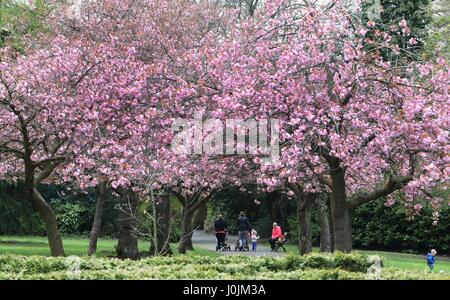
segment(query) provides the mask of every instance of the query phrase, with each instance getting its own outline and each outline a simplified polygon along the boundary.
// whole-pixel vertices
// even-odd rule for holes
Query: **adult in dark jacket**
[[[243,248],[247,248],[248,239],[249,233],[251,230],[251,226],[248,218],[246,217],[244,212],[240,212],[240,214],[237,221],[237,226],[240,245],[241,251]]]
[[[216,220],[214,224],[214,228],[216,236],[217,242],[217,249],[219,249],[223,246],[225,242],[225,238],[227,229],[227,222],[224,220],[222,215],[219,215],[217,220]]]

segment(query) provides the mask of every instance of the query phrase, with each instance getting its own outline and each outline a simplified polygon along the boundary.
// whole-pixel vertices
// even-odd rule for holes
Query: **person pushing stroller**
[[[227,230],[227,222],[224,220],[222,215],[220,214],[218,217],[218,218],[214,224],[214,228],[216,236],[217,242],[216,250],[220,250],[224,248],[225,246],[225,238]]]
[[[249,220],[245,215],[246,214],[242,211],[241,211],[237,220],[237,224],[239,243],[239,250],[243,251],[241,250],[247,249],[248,251],[248,242],[249,232],[252,230]]]

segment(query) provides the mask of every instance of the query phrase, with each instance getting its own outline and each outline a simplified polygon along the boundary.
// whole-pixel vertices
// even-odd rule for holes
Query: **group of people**
[[[250,237],[252,244],[252,251],[256,251],[259,238],[257,231],[252,227],[249,220],[246,216],[244,212],[240,212],[236,225],[238,232],[239,246],[240,250],[248,249],[248,238]],[[214,225],[215,232],[217,241],[217,248],[219,249],[225,244],[225,240],[226,234],[228,230],[227,222],[224,220],[222,215],[219,215]],[[284,237],[281,228],[275,221],[273,224],[271,239],[269,241],[272,252],[275,248],[276,242]]]

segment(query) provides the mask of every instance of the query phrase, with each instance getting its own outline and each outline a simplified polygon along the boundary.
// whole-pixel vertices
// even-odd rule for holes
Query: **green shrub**
[[[28,234],[39,235],[45,232],[45,230],[41,220],[38,215],[34,211],[31,203],[23,191],[23,184],[19,183],[13,184],[9,184],[0,181],[0,234],[23,235]]]
[[[58,225],[62,233],[73,235],[85,235],[91,230],[96,206],[96,194],[94,189],[88,189],[85,193],[74,189],[70,189],[69,186],[45,185],[39,185],[38,189],[54,210],[57,219]],[[22,183],[10,184],[0,181],[0,234],[5,235],[45,235],[45,229],[42,220],[32,206],[31,203],[24,193],[24,188]],[[102,235],[114,236],[117,231],[117,211],[115,207],[117,201],[111,193],[109,193],[106,201],[102,225]]]
[[[57,222],[59,226],[61,233],[68,234],[75,234],[79,233],[80,226],[83,222],[83,215],[86,211],[86,208],[84,208],[78,203],[65,202],[65,201],[59,199],[55,199],[52,201],[52,205],[55,211]]]
[[[87,257],[75,258],[61,258],[33,256],[29,257],[10,255],[0,255],[0,280],[10,279],[15,280],[46,280],[95,279],[99,280],[164,279],[181,279],[248,280],[252,279],[263,280],[279,279],[308,280],[328,280],[385,279],[450,279],[450,273],[437,273],[406,271],[392,268],[382,269],[378,277],[366,272],[370,264],[366,256],[356,253],[348,254],[338,253],[334,254],[312,254],[305,256],[288,255],[281,257],[275,257],[222,256],[217,258],[196,256],[154,257],[146,258],[139,261]],[[71,272],[74,261],[79,265],[79,271]]]
[[[381,199],[356,208],[352,214],[352,230],[353,244],[355,248],[377,250],[383,250],[412,253],[425,253],[433,248],[442,254],[450,254],[450,210],[450,206],[444,204],[439,213],[439,222],[433,226],[432,210],[429,204],[425,201],[422,203],[423,207],[420,215],[415,216],[414,220],[407,220],[403,203],[399,201],[390,207],[384,207],[385,200]],[[442,198],[448,199],[449,195],[447,190],[447,194],[442,195]]]
[[[450,273],[437,273],[426,271],[417,271],[403,270],[395,268],[384,268],[381,273],[381,279],[388,280],[450,280]]]

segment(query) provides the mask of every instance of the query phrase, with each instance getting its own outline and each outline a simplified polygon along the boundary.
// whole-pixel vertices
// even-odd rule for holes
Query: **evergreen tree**
[[[432,6],[432,21],[429,25],[428,29],[429,35],[426,41],[425,46],[425,58],[433,57],[437,49],[438,54],[446,58],[447,60],[450,59],[450,0],[435,0]]]
[[[40,0],[34,1],[32,6],[29,5],[24,1],[4,0],[0,0],[0,47],[3,47],[7,45],[12,47],[17,51],[22,52],[24,46],[23,39],[30,34],[36,34],[43,31],[45,28],[44,20],[48,11],[48,6],[44,1]]]
[[[381,32],[388,32],[392,37],[391,42],[399,46],[399,51],[384,51],[382,54],[384,58],[393,61],[404,58],[411,60],[420,59],[420,55],[424,47],[424,44],[428,34],[427,26],[432,21],[431,6],[432,0],[365,0],[363,3],[363,19],[368,25],[368,31],[366,37],[369,39],[374,39],[378,40],[384,38],[376,33]]]

